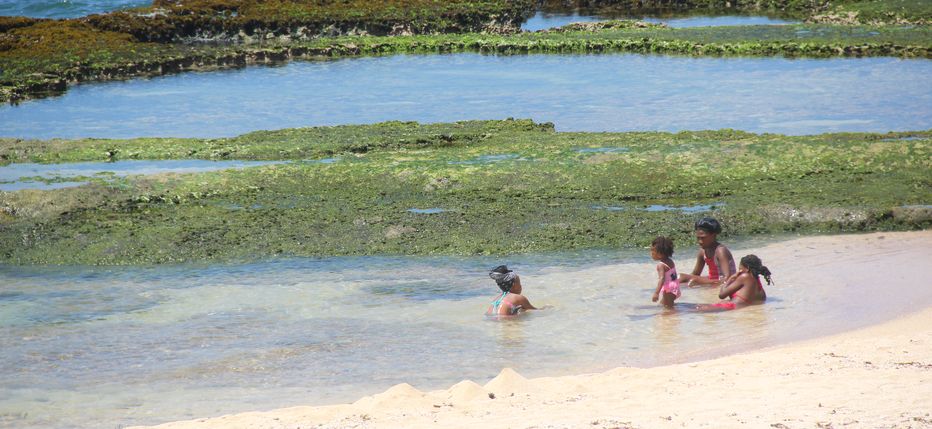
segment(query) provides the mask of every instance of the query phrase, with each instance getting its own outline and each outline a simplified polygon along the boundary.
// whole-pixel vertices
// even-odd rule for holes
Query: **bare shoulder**
[[[720,243],[716,249],[716,254],[730,258],[732,254],[726,245]]]

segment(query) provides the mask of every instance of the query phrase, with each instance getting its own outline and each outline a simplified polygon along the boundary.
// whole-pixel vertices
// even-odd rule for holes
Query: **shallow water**
[[[133,175],[147,175],[171,173],[183,174],[228,169],[237,169],[272,164],[280,162],[185,160],[127,160],[111,162],[85,162],[54,164],[16,163],[0,167],[0,191],[15,191],[25,189],[54,189],[81,185],[87,183],[82,181],[61,181],[64,179],[86,177],[94,177],[103,179]],[[318,162],[332,162],[330,158]],[[52,179],[50,183],[45,182]]]
[[[595,12],[550,12],[538,11],[520,27],[527,31],[536,31],[564,26],[573,23],[598,22],[613,19],[635,19],[655,23],[663,23],[673,28],[682,28],[716,26],[769,25],[783,25],[799,23],[799,21],[765,16],[737,16],[733,15],[713,16],[696,15],[663,17],[651,16],[623,16],[601,15]]]
[[[231,265],[122,268],[0,267],[0,427],[116,427],[304,404],[348,402],[405,381],[422,390],[445,388],[466,377],[483,383],[508,366],[529,377],[591,372],[624,365],[649,366],[688,361],[847,330],[895,317],[905,309],[932,305],[929,288],[903,288],[893,295],[871,285],[847,285],[845,301],[834,300],[836,289],[780,281],[768,289],[768,304],[726,313],[695,313],[690,304],[718,301],[711,289],[686,289],[677,312],[665,313],[649,301],[655,278],[647,255],[602,251],[511,257],[507,258],[372,258],[294,259]],[[521,273],[526,293],[533,304],[551,308],[506,321],[482,316],[497,290],[484,270],[504,262]],[[736,322],[746,328],[742,337],[731,335]]]
[[[795,135],[850,131],[922,130],[932,128],[932,61],[919,59],[867,58],[806,59],[760,58],[700,58],[636,55],[545,55],[489,56],[474,54],[371,57],[315,62],[293,62],[280,67],[261,67],[76,86],[62,96],[0,107],[0,130],[7,136],[26,138],[129,137],[147,136],[208,137],[233,136],[254,130],[309,126],[370,123],[391,120],[434,122],[515,117],[554,123],[559,131],[699,130],[724,128]]]
[[[152,0],[0,0],[0,16],[25,16],[37,18],[72,18],[95,14],[105,13],[128,8],[152,5]]]

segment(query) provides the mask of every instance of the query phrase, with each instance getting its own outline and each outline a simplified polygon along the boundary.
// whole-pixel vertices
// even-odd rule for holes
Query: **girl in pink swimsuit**
[[[759,277],[763,275],[768,284],[772,284],[771,273],[767,267],[762,265],[760,258],[752,254],[742,258],[738,267],[738,272],[721,285],[719,299],[729,298],[729,301],[708,305],[699,305],[698,310],[730,310],[745,305],[760,304],[766,301],[767,296]]]
[[[681,297],[680,284],[674,263],[671,258],[674,252],[674,246],[672,240],[666,237],[658,236],[653,241],[651,247],[651,255],[652,259],[658,261],[656,268],[659,277],[658,284],[652,296],[652,302],[658,302],[659,299],[665,308],[673,308],[675,299]]]

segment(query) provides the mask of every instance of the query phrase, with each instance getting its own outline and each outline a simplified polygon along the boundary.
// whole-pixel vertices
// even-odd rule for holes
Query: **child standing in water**
[[[658,302],[659,299],[665,308],[672,308],[675,300],[681,295],[678,276],[676,271],[675,264],[671,258],[674,252],[674,246],[672,240],[666,237],[658,236],[653,241],[651,247],[651,256],[653,260],[658,261],[656,268],[659,278],[657,286],[652,296],[652,302]]]
[[[689,286],[718,285],[733,275],[736,271],[734,259],[729,249],[717,241],[717,235],[723,230],[720,224],[715,218],[705,217],[695,223],[695,233],[699,247],[695,266],[691,274],[681,274],[681,281],[688,282]],[[703,268],[708,266],[708,276],[702,276]]]

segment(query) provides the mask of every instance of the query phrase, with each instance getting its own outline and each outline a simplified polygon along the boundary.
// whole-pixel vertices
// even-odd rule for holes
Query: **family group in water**
[[[737,267],[729,249],[716,240],[722,229],[721,225],[715,218],[705,217],[695,223],[695,234],[699,248],[692,273],[678,273],[672,258],[674,251],[673,240],[659,235],[653,240],[650,250],[652,259],[658,262],[656,266],[658,282],[651,299],[667,308],[673,308],[675,300],[681,296],[681,285],[685,283],[689,287],[710,286],[719,287],[719,298],[727,301],[711,304],[701,304],[696,308],[701,311],[711,311],[732,310],[740,306],[764,303],[767,297],[760,276],[764,277],[768,284],[772,284],[771,273],[758,256],[751,254],[742,257]],[[520,277],[506,266],[502,265],[493,269],[489,275],[503,292],[490,306],[486,314],[496,316],[513,316],[523,311],[536,309],[522,293]],[[709,274],[701,275],[707,266]]]

